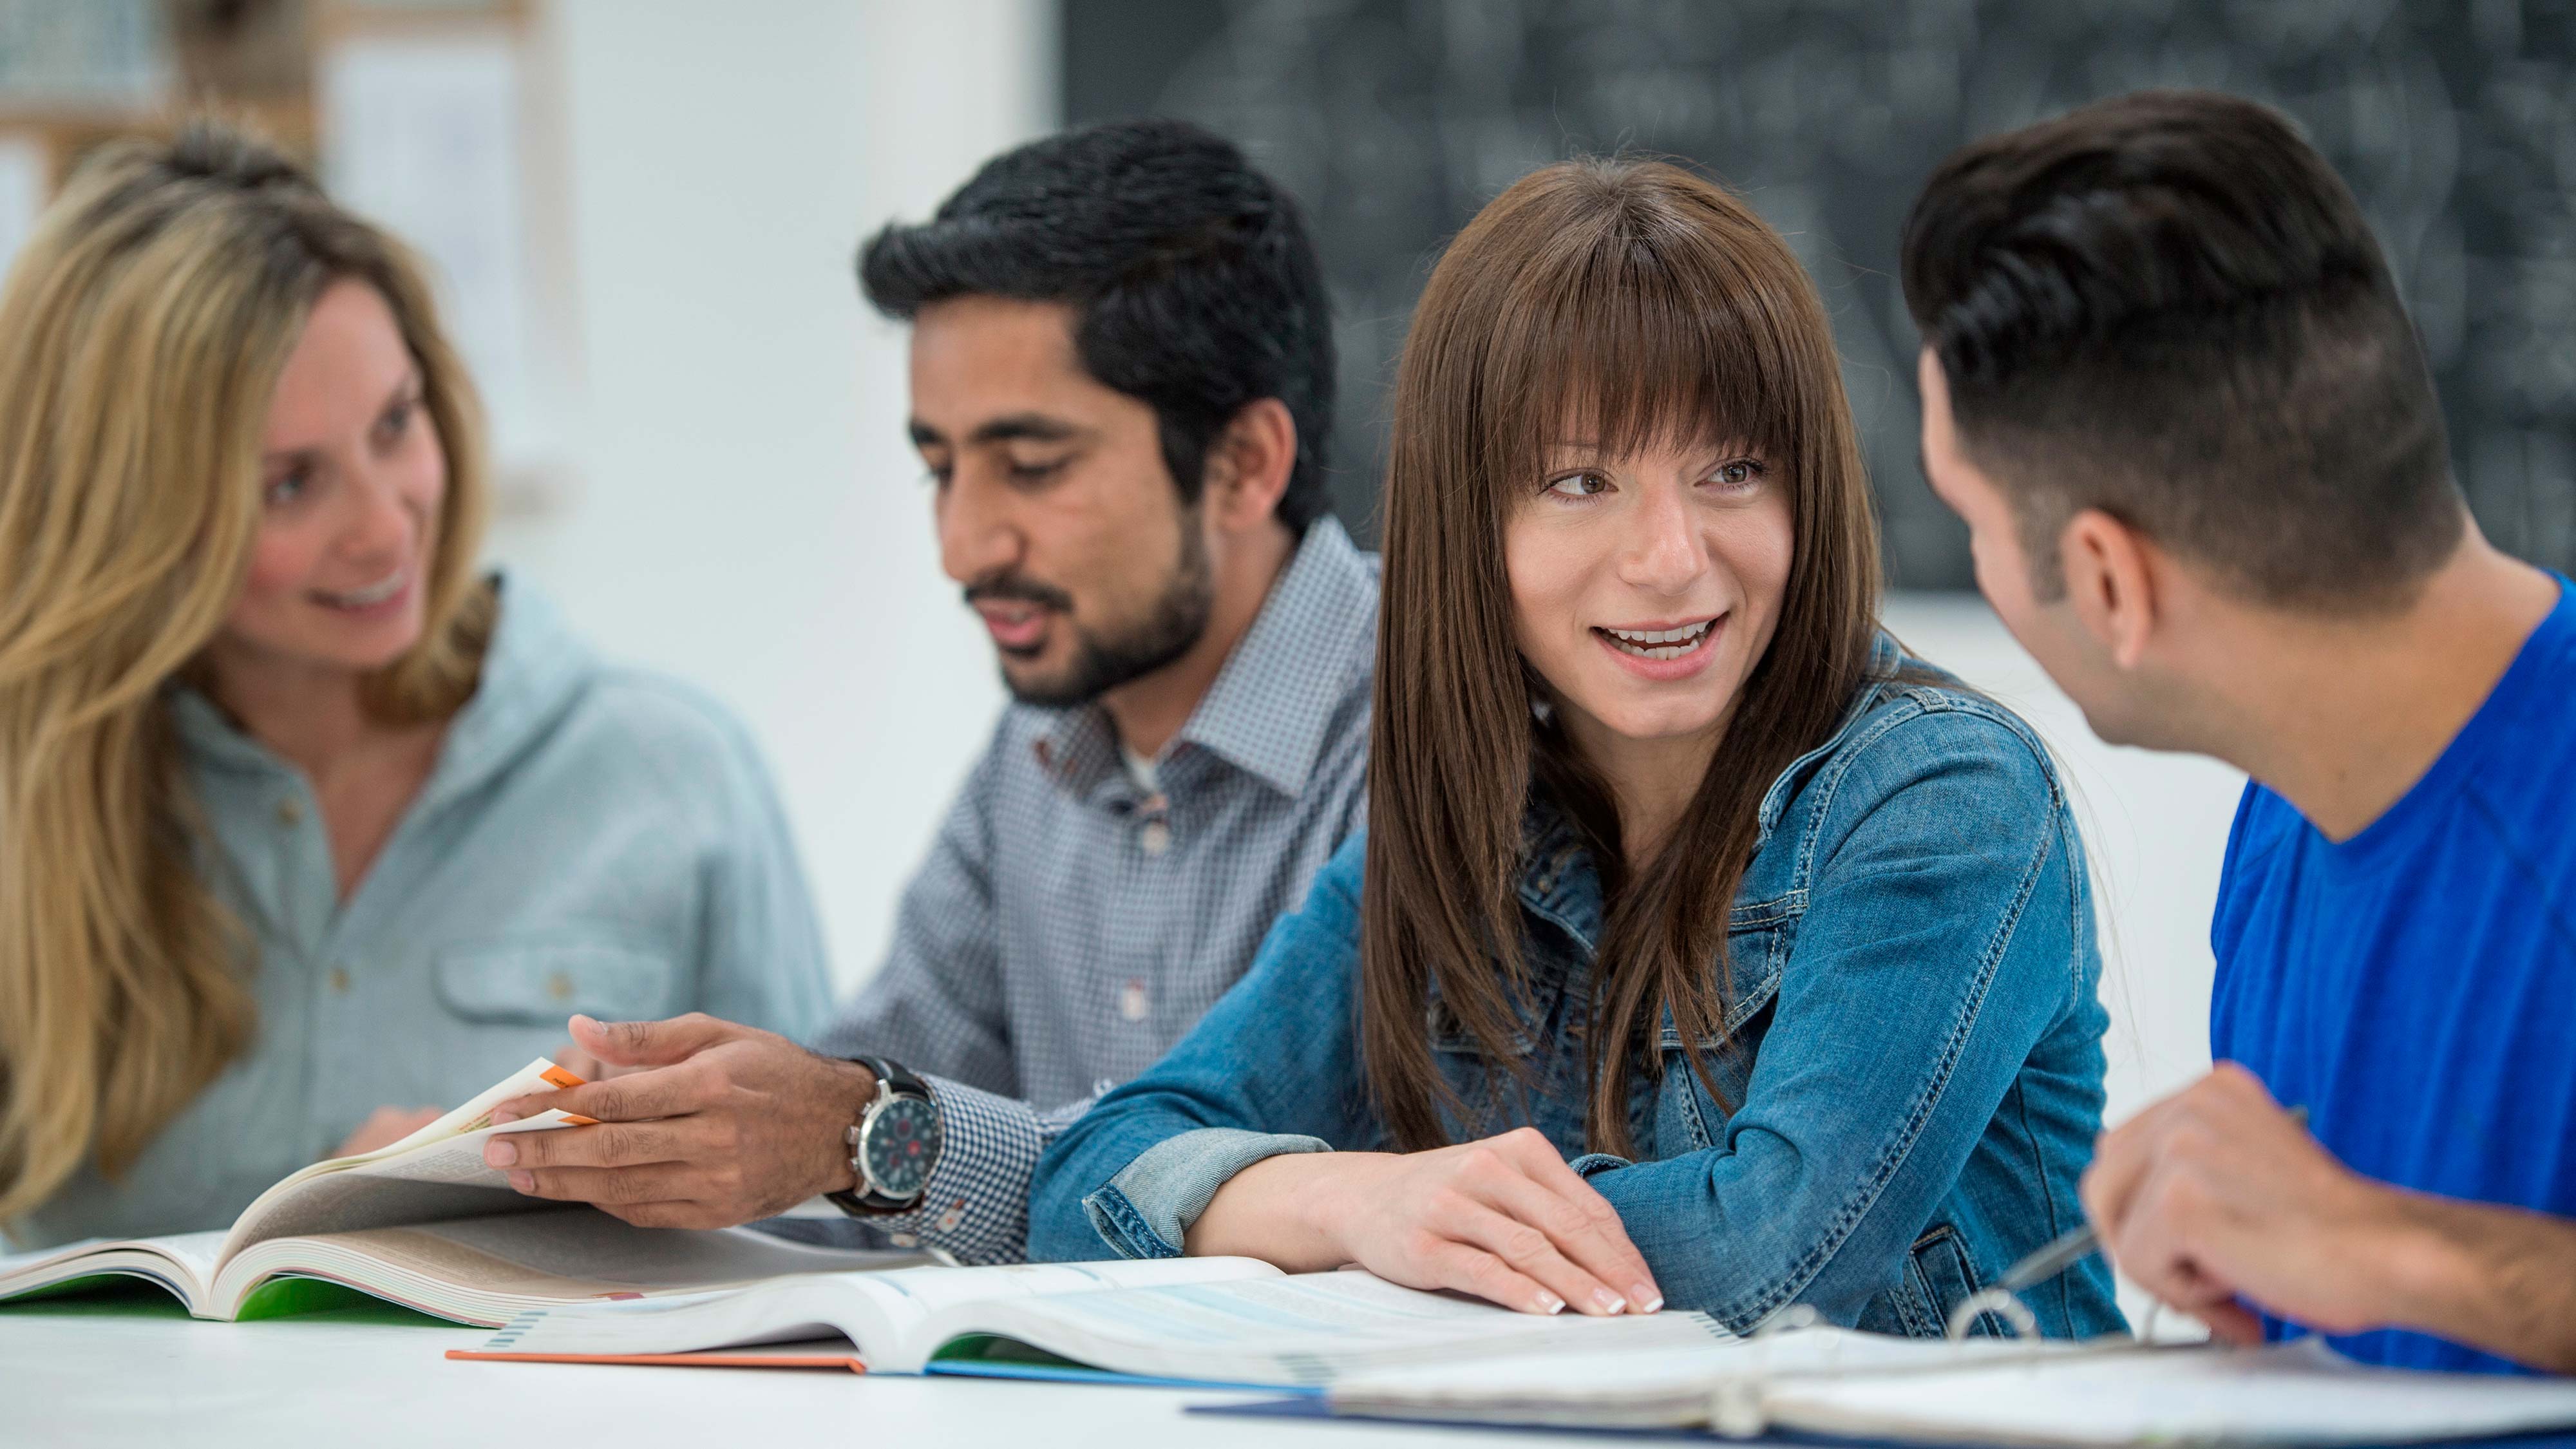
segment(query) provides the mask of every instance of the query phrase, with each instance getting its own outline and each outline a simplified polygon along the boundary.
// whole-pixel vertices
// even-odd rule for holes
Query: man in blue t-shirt
[[[1903,285],[1922,337],[1923,461],[1935,491],[1969,522],[1981,590],[2106,740],[2220,756],[2252,775],[2229,845],[2214,934],[2219,969],[2212,1013],[2216,1072],[2101,1139],[2085,1205],[2119,1264],[2151,1292],[2237,1340],[2321,1331],[2345,1354],[2374,1363],[2443,1369],[2576,1371],[2576,730],[2576,608],[2566,581],[2506,557],[2481,537],[2450,474],[2444,427],[2419,342],[2351,193],[2283,117],[2216,94],[2161,92],[2116,99],[1964,148],[1938,170],[1907,224]]]

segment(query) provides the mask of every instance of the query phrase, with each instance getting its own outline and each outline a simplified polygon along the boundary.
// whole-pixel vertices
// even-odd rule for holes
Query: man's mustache
[[[1073,602],[1067,593],[1050,585],[1008,574],[997,574],[978,578],[963,589],[963,599],[969,606],[982,601],[1017,601],[1031,603],[1061,612],[1071,612]]]

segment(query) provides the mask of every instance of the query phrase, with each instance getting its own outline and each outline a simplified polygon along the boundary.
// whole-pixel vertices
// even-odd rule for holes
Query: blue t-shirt
[[[2486,701],[2422,778],[2380,818],[2341,845],[2329,841],[2277,794],[2249,785],[2231,833],[2213,928],[2217,972],[2212,1010],[2213,1053],[2251,1069],[2284,1104],[2304,1104],[2315,1136],[2358,1173],[2429,1193],[2576,1217],[2576,596],[2562,577],[2560,602],[2534,632]],[[2364,1362],[2428,1369],[2507,1371],[2509,1362],[2414,1332],[2380,1331],[2331,1339],[2335,1349]],[[2304,1331],[2274,1320],[2275,1339]]]

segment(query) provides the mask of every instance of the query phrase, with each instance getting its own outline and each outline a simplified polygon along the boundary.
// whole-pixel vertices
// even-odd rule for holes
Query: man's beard
[[[1213,585],[1207,550],[1193,510],[1184,511],[1180,555],[1159,597],[1140,620],[1112,634],[1094,634],[1072,620],[1069,597],[1047,586],[1005,579],[968,588],[967,599],[1018,597],[1053,607],[1072,635],[1074,650],[1070,663],[1055,677],[1023,680],[1004,667],[1003,682],[1018,702],[1044,708],[1067,708],[1089,703],[1105,692],[1159,670],[1183,656],[1202,639],[1213,611]]]

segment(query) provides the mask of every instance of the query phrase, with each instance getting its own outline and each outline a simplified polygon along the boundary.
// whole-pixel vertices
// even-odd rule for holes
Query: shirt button
[[[1140,832],[1139,844],[1148,856],[1158,857],[1166,852],[1171,843],[1171,829],[1164,820],[1156,819],[1145,824]]]
[[[334,993],[344,993],[349,989],[351,981],[350,973],[345,966],[335,966],[330,969],[328,980],[330,988]]]
[[[292,828],[299,824],[303,814],[301,805],[291,797],[280,801],[276,808],[276,819],[281,827]]]
[[[1146,1018],[1150,1008],[1150,1002],[1145,983],[1138,979],[1131,979],[1125,983],[1121,991],[1119,1008],[1121,1016],[1130,1023],[1142,1023]]]
[[[546,989],[550,998],[558,1002],[568,1000],[572,994],[573,983],[567,974],[559,971],[550,976],[546,984]]]

